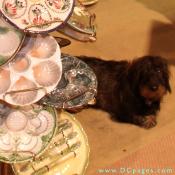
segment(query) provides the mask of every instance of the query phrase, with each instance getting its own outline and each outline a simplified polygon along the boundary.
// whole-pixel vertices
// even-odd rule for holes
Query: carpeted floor
[[[134,162],[137,162],[137,167],[143,168],[144,165],[150,166],[159,165],[158,163],[161,162],[160,166],[163,168],[174,168],[174,173],[170,173],[175,175],[175,164],[174,149],[173,147],[175,140],[173,135],[175,130],[175,95],[174,91],[175,83],[175,27],[174,23],[175,19],[175,2],[172,0],[167,1],[163,0],[99,0],[99,3],[89,8],[91,12],[95,12],[97,16],[97,34],[98,40],[94,43],[83,43],[72,40],[72,44],[61,51],[67,53],[74,55],[85,55],[101,57],[106,60],[112,59],[117,60],[127,59],[128,60],[144,55],[158,55],[166,57],[170,61],[171,75],[171,79],[172,93],[166,96],[162,104],[160,113],[158,115],[158,124],[155,128],[148,130],[143,129],[133,125],[117,123],[112,121],[107,113],[91,109],[87,109],[77,114],[77,118],[82,124],[88,136],[91,149],[90,162],[86,175],[103,174],[106,174],[98,171],[99,169],[109,167],[113,168],[122,166],[134,168]],[[143,164],[149,161],[149,164]],[[160,173],[164,175],[168,173]]]
[[[175,175],[175,158],[174,154],[175,150],[175,131],[171,133],[171,134],[158,139],[154,139],[156,140],[151,143],[139,149],[135,152],[125,157],[118,161],[114,164],[108,167],[102,167],[100,168],[95,172],[93,174],[122,174],[126,175],[129,174],[169,174]],[[122,150],[125,152],[126,150],[127,149]]]

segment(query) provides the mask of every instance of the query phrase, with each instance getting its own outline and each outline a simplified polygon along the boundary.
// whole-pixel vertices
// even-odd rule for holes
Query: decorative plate
[[[34,159],[45,150],[53,136],[55,132],[56,126],[56,113],[54,108],[48,107],[43,108],[43,107],[34,105],[36,106],[30,106],[23,108],[8,108],[3,115],[0,115],[0,161],[10,163],[14,163],[26,161],[32,159]],[[5,107],[1,104],[1,111]]]
[[[80,31],[80,32],[88,34],[94,36],[96,36],[95,19],[95,14],[91,14],[82,4],[77,1],[76,0],[76,4],[73,11],[72,15],[68,21],[68,25],[69,25],[76,30]]]
[[[8,24],[7,22],[0,17],[0,66],[3,65],[8,62],[12,60],[23,43],[25,38],[25,34],[24,34]]]
[[[74,2],[74,0],[1,0],[0,3],[0,9],[3,16],[6,19],[20,29],[29,32],[34,33],[49,32],[55,29],[68,20],[68,19],[71,14],[73,8]]]
[[[49,94],[48,94],[39,101],[40,105],[41,104],[49,105],[58,108],[62,108],[66,109],[75,108],[81,106],[87,105],[88,103],[89,102],[93,100],[96,94],[97,90],[97,80],[95,75],[93,71],[87,64],[80,60],[75,57],[70,56],[65,54],[62,55],[62,60],[63,72],[62,77],[59,83],[55,89]]]
[[[4,100],[10,104],[22,106],[32,104],[36,102],[42,98],[46,94],[52,91],[57,85],[61,79],[62,69],[61,58],[60,60],[61,55],[59,46],[54,38],[50,36],[43,36],[37,35],[39,36],[28,38],[24,44],[25,45],[16,56],[14,60],[8,65],[0,69],[0,99]]]
[[[37,159],[35,161],[19,164],[13,164],[13,169],[16,175],[37,175],[41,174],[54,175],[84,175],[89,161],[89,153],[90,151],[88,143],[87,137],[82,127],[78,121],[74,118],[74,116],[68,113],[61,113],[61,116],[58,125],[57,133],[56,134],[52,141],[49,149]],[[64,142],[63,135],[66,141],[67,139],[67,146]]]

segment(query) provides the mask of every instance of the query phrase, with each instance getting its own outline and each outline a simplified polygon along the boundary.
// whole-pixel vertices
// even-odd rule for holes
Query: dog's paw
[[[145,116],[143,119],[142,124],[141,122],[142,127],[146,128],[147,129],[155,127],[157,123],[156,118],[154,115],[148,115],[150,116]]]

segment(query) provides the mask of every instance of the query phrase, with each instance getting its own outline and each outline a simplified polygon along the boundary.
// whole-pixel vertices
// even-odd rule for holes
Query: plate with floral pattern
[[[0,10],[3,16],[6,19],[11,23],[20,29],[27,32],[36,33],[49,32],[55,29],[60,26],[67,21],[71,14],[73,9],[74,4],[74,0],[1,0],[0,3]]]
[[[55,109],[50,107],[44,107],[36,105],[28,106],[21,108],[14,108],[5,106],[1,104],[0,107],[0,161],[4,162],[13,163],[22,162],[35,159],[38,155],[46,149],[50,142],[56,130],[56,117],[57,115]]]

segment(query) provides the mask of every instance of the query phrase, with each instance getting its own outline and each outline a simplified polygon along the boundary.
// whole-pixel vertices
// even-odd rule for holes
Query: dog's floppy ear
[[[163,73],[163,76],[162,74],[164,81],[164,86],[165,86],[167,91],[171,93],[171,89],[169,81],[170,76],[170,72],[168,63],[167,59],[164,58],[159,56],[154,57],[158,60],[159,60],[161,67],[160,67]]]
[[[167,91],[171,93],[171,87],[169,82],[170,72],[168,68],[168,63],[167,66],[164,71],[163,77],[165,82],[165,86],[167,90]]]
[[[140,66],[141,66],[137,60],[134,60],[130,65],[128,72],[128,78],[131,85],[132,90],[134,91],[138,91],[139,86],[141,79],[141,74],[142,70]]]

